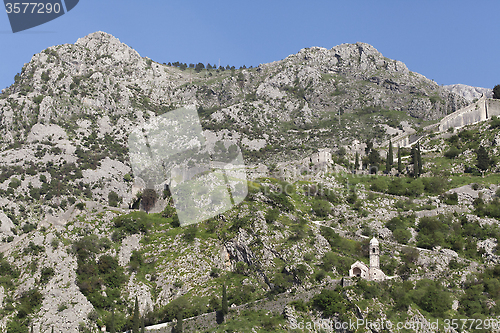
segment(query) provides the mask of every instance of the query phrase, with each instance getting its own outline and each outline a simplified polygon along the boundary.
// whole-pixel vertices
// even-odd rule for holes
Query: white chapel
[[[358,261],[351,265],[349,272],[349,277],[360,277],[372,281],[382,281],[388,279],[384,272],[380,269],[379,258],[380,260],[379,243],[375,237],[371,239],[369,249],[370,266],[368,267],[364,262]]]

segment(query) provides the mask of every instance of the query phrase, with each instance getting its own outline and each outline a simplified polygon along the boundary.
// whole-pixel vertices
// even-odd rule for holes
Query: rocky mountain
[[[189,331],[249,331],[240,322],[261,332],[286,330],[292,320],[327,318],[340,320],[339,313],[355,318],[414,316],[423,319],[444,315],[427,307],[423,295],[440,296],[447,282],[452,290],[443,306],[451,317],[468,312],[467,274],[482,280],[481,272],[496,262],[498,181],[495,175],[500,127],[496,118],[455,133],[433,133],[421,139],[424,168],[421,178],[414,178],[411,151],[403,148],[400,177],[393,171],[374,178],[364,171],[351,175],[358,151],[361,165],[374,162],[383,170],[383,159],[375,149],[352,149],[354,140],[380,142],[411,127],[416,130],[468,104],[466,99],[411,71],[401,62],[387,59],[369,44],[343,44],[330,49],[310,47],[279,61],[254,68],[230,69],[195,69],[164,65],[143,57],[111,35],[99,31],[70,44],[50,47],[32,58],[15,78],[15,83],[0,94],[0,252],[0,327],[8,332],[25,332],[32,324],[35,331],[89,332],[108,328],[113,320],[118,330],[131,329],[135,298],[147,325],[176,321],[180,312],[185,318],[209,313],[201,323],[191,318]],[[132,172],[126,141],[133,128],[179,107],[196,108],[209,146],[226,139],[241,147],[249,170],[249,194],[243,203],[227,212],[196,225],[181,228],[168,190],[158,193],[153,208],[145,204],[148,192]],[[386,274],[403,277],[374,291],[373,284],[359,284],[335,293],[347,309],[330,316],[312,296],[337,284],[355,260],[367,262],[367,236],[381,239],[381,267]],[[225,322],[217,324],[223,283],[227,286],[229,305],[239,306],[270,295],[271,303],[254,311],[233,307]],[[477,168],[475,152],[481,144],[491,159],[484,178]],[[315,154],[319,148],[338,148],[333,155]],[[439,285],[416,282],[425,278],[443,282]],[[397,303],[403,290],[409,295],[404,304]],[[493,291],[483,303],[498,301]],[[292,295],[298,303],[285,305]],[[483,313],[495,308],[484,305]]]
[[[340,45],[329,50],[317,47],[305,49],[283,60],[250,69],[232,70],[204,70],[198,73],[191,69],[185,70],[160,64],[142,56],[107,33],[98,32],[80,39],[76,43],[51,47],[33,57],[16,78],[16,82],[1,95],[0,106],[4,123],[1,143],[5,147],[16,142],[25,142],[33,126],[38,123],[54,123],[66,128],[85,116],[99,122],[99,132],[120,140],[130,125],[136,121],[187,105],[194,105],[202,116],[204,128],[225,137],[229,136],[248,151],[247,157],[260,160],[272,157],[300,156],[322,146],[330,146],[357,138],[367,139],[369,135],[381,141],[388,136],[381,124],[388,124],[396,128],[404,119],[416,125],[423,120],[435,120],[464,106],[466,101],[422,76],[411,71],[401,62],[385,58],[372,46],[362,43]],[[115,126],[124,129],[122,134],[113,133]],[[298,138],[297,131],[312,134]]]
[[[474,99],[478,99],[484,95],[488,98],[492,98],[493,94],[493,90],[489,88],[485,88],[468,86],[463,84],[455,84],[451,85],[447,85],[443,87],[454,93],[465,98],[468,102],[472,102]]]

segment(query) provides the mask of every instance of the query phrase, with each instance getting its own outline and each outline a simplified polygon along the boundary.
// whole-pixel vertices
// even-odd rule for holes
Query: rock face
[[[488,88],[474,87],[462,84],[454,84],[452,85],[448,85],[444,86],[444,88],[464,98],[469,102],[471,102],[475,99],[480,99],[483,95],[488,98],[492,98],[493,94],[493,90]]]

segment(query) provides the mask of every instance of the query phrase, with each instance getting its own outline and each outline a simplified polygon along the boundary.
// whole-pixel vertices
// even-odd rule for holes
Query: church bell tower
[[[369,251],[370,251],[369,255],[370,261],[370,269],[373,268],[379,268],[379,259],[380,255],[379,250],[379,243],[378,241],[375,237],[371,239],[370,244]]]

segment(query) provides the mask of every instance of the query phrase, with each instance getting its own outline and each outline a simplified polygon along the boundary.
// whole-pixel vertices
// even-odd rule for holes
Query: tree
[[[484,147],[480,146],[477,150],[476,152],[477,156],[477,161],[476,165],[482,172],[486,171],[489,167],[490,163],[490,159],[488,153]]]
[[[200,71],[201,73],[201,70],[205,68],[204,64],[202,64],[201,62],[197,64],[195,68],[195,71],[199,73]]]
[[[493,98],[496,99],[500,99],[500,84],[498,85],[496,85],[493,89]]]
[[[368,156],[368,160],[369,166],[373,166],[378,167],[379,164],[381,159],[379,153],[376,149],[371,149],[371,150]]]
[[[142,205],[145,211],[148,213],[151,208],[155,205],[157,198],[157,194],[155,190],[153,189],[146,189],[142,195],[141,202]]]
[[[388,173],[389,172],[392,170],[393,162],[393,150],[392,141],[389,142],[389,147],[387,159],[387,164],[388,168],[386,168]]]
[[[134,311],[133,315],[132,324],[132,332],[135,333],[139,333],[140,320],[139,311],[138,299],[136,295],[135,302]]]
[[[422,160],[421,155],[420,143],[418,143],[417,146],[417,153],[418,171],[418,175],[420,178],[420,176],[423,172]]]
[[[418,175],[418,157],[417,152],[415,148],[416,147],[412,147],[411,153],[412,157],[413,167],[413,177],[415,177],[415,179]]]
[[[145,333],[145,320],[144,315],[141,320],[141,333]]]
[[[402,167],[401,154],[401,150],[399,145],[398,147],[398,173],[401,173],[402,171]]]
[[[359,154],[356,150],[355,159],[355,164],[354,166],[355,170],[358,170],[360,165],[359,162]]]
[[[222,313],[223,315],[227,315],[229,311],[228,306],[227,292],[225,284],[223,284],[222,299]]]

